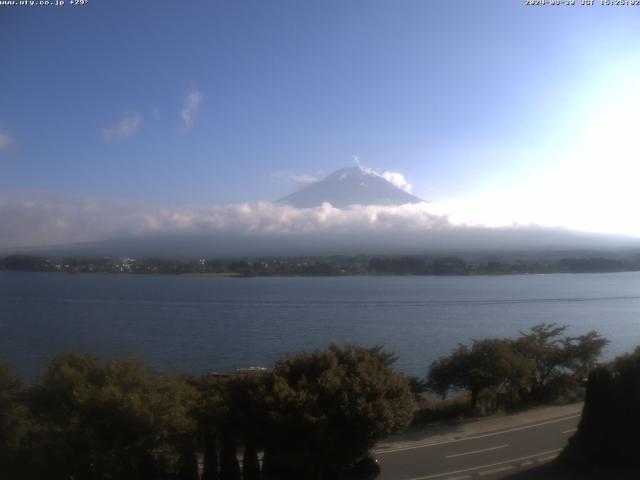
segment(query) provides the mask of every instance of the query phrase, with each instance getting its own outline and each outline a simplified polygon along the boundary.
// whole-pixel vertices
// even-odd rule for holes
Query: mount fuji
[[[298,208],[311,208],[319,206],[326,202],[337,208],[342,208],[352,205],[379,205],[384,206],[423,203],[423,200],[399,188],[378,174],[362,167],[356,166],[335,171],[323,179],[310,184],[291,194],[281,199],[277,203],[289,205]]]

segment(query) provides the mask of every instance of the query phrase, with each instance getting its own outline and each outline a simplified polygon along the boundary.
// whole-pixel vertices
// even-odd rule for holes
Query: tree
[[[203,469],[202,476],[202,480],[219,480],[218,469],[218,464],[217,445],[215,439],[215,435],[212,433],[208,433],[204,435]]]
[[[257,452],[255,445],[246,446],[243,456],[242,475],[242,480],[260,480],[260,467]]]
[[[292,355],[276,364],[267,398],[270,420],[270,441],[265,453],[263,472],[267,476],[277,470],[279,478],[335,478],[348,466],[364,456],[380,438],[404,428],[411,421],[415,406],[413,396],[405,377],[389,369],[395,357],[379,348],[361,348],[350,345],[341,346],[331,345],[328,350]]]
[[[188,378],[189,384],[197,391],[196,399],[190,413],[196,422],[199,437],[203,447],[203,471],[202,480],[219,480],[219,462],[218,447],[220,443],[222,430],[228,422],[229,408],[224,397],[224,393],[227,388],[228,378],[215,375],[202,375]]]
[[[488,389],[507,389],[512,396],[515,389],[522,400],[539,401],[556,397],[569,387],[583,381],[588,373],[595,366],[596,361],[607,341],[594,331],[576,337],[562,336],[567,327],[544,323],[535,326],[526,332],[521,332],[517,340],[495,339],[474,340],[470,347],[460,344],[451,355],[443,357],[432,363],[429,370],[427,383],[430,390],[444,397],[452,387],[467,389],[471,394],[471,407],[475,410],[481,391]]]
[[[417,376],[408,376],[407,381],[413,394],[414,394],[417,400],[421,399],[421,395],[429,390],[429,386],[427,381]]]
[[[225,430],[222,435],[222,442],[220,458],[220,480],[241,480],[241,472],[237,457],[237,448],[236,440],[233,434],[230,430]]]
[[[517,360],[514,356],[510,341],[502,339],[486,339],[480,341],[474,340],[470,348],[461,344],[450,356],[441,358],[432,364],[429,371],[427,383],[430,389],[444,397],[451,387],[456,387],[466,389],[471,393],[471,408],[476,409],[479,395],[484,390],[490,388],[496,388],[506,384],[514,377],[519,367]]]
[[[637,439],[640,428],[640,412],[638,408],[640,401],[640,346],[632,353],[618,357],[608,365],[596,368],[589,374],[584,408],[576,434],[570,439],[569,444],[562,454],[562,458],[582,467],[593,465],[620,468],[632,468],[636,476],[640,465]]]
[[[177,480],[199,480],[198,469],[198,461],[196,447],[193,441],[189,442],[186,438],[181,443],[180,459],[179,460]]]
[[[267,416],[265,399],[268,374],[261,372],[249,372],[225,376],[207,375],[192,378],[191,383],[198,391],[198,400],[192,414],[197,419],[200,435],[204,440],[204,466],[203,477],[208,480],[219,479],[239,479],[241,474],[237,459],[238,447],[244,445],[243,478],[250,479],[252,475],[259,474],[259,465],[256,452],[265,444],[265,423]],[[216,449],[217,444],[221,445],[220,456],[220,468],[218,474],[218,457]]]
[[[373,257],[369,263],[369,269],[374,272],[388,274],[423,274],[427,273],[427,265],[425,259],[414,257],[397,257],[383,258]]]
[[[21,465],[28,460],[25,456],[25,447],[32,426],[28,412],[22,402],[24,393],[21,380],[13,371],[12,367],[5,363],[0,363],[0,478],[17,478],[20,474]]]
[[[460,343],[451,355],[442,357],[431,363],[427,376],[427,385],[429,390],[444,398],[452,387],[463,385],[462,388],[465,388],[463,380],[467,363],[468,352],[468,348]]]
[[[243,480],[260,480],[260,468],[257,454],[259,449],[263,449],[270,442],[267,424],[269,415],[267,397],[271,374],[265,371],[255,371],[257,372],[236,373],[229,379],[225,393],[225,401],[229,408],[229,414],[226,429],[234,434],[236,440],[244,446],[242,473]]]
[[[432,274],[439,275],[459,275],[468,274],[468,264],[462,259],[455,256],[448,256],[444,257],[439,257],[434,259],[431,263],[430,268]]]
[[[155,375],[136,359],[117,360],[103,364],[95,357],[72,353],[55,357],[47,371],[38,379],[28,395],[29,408],[37,424],[37,435],[32,436],[31,463],[35,468],[34,476],[53,479],[83,478],[100,479],[116,478],[127,480],[154,478],[174,478],[185,464],[188,446],[193,441],[194,423],[186,413],[195,396],[193,391],[181,378]]]
[[[0,363],[0,437],[3,441],[3,446],[8,440],[8,436],[11,429],[11,421],[10,414],[18,402],[22,393],[22,386],[20,378],[14,374],[11,365],[4,363]]]
[[[5,269],[11,271],[44,271],[51,270],[52,266],[46,258],[29,255],[11,255],[4,258],[0,263],[0,267],[4,266]]]
[[[574,380],[582,382],[587,379],[588,375],[597,365],[596,361],[599,357],[603,349],[609,342],[598,334],[596,331],[590,331],[587,334],[575,337],[568,337],[563,340],[563,347],[566,353],[567,367],[572,373]]]
[[[594,331],[578,337],[561,337],[567,327],[558,325],[554,323],[544,323],[533,326],[528,332],[521,332],[520,336],[514,343],[514,351],[527,362],[528,375],[519,382],[520,391],[524,397],[534,401],[540,400],[549,393],[551,386],[555,383],[567,384],[583,379],[589,370],[593,368],[596,360],[608,341]]]

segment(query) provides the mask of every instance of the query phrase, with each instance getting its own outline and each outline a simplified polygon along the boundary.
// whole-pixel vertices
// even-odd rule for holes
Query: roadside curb
[[[461,422],[444,422],[429,426],[419,431],[406,432],[389,438],[381,442],[373,449],[375,453],[380,454],[390,453],[394,451],[419,448],[431,445],[453,442],[465,439],[471,439],[485,435],[491,435],[506,431],[526,428],[536,424],[559,421],[581,415],[583,403],[577,403],[555,407],[537,407],[522,412],[492,416],[488,418],[477,418],[465,420]]]

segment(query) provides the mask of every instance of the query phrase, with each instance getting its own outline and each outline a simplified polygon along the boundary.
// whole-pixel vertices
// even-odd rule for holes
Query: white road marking
[[[573,429],[566,430],[560,433],[564,434],[567,434],[577,431],[577,428],[571,428]]]
[[[557,455],[552,455],[548,456],[539,458],[536,459],[536,462],[541,463],[555,459]]]
[[[383,450],[376,450],[376,455],[382,455],[397,452],[447,444],[484,438],[528,429],[568,420],[580,417],[580,413],[566,417],[559,418],[531,425],[527,425],[499,431],[457,439],[448,440],[437,442],[426,443]]]
[[[509,466],[505,466],[489,470],[478,472],[478,476],[490,475],[493,474],[505,471],[510,470],[514,467],[510,465]]]
[[[428,480],[443,477],[449,475],[453,475],[489,468],[496,467],[501,465],[510,464],[536,457],[552,454],[556,454],[563,449],[555,449],[517,458],[485,465],[459,470],[434,474],[420,477],[416,477],[406,480]]]
[[[508,443],[503,445],[498,446],[467,452],[449,455],[444,457],[444,458],[448,459],[449,458],[453,458],[468,455],[490,451],[508,447]]]

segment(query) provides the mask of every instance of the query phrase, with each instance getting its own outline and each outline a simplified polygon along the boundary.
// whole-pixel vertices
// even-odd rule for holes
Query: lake
[[[112,275],[0,272],[0,359],[13,362],[19,372],[30,378],[42,370],[51,354],[68,350],[90,352],[106,358],[134,354],[143,358],[153,367],[163,372],[190,372],[227,371],[238,367],[257,366],[269,367],[286,353],[325,347],[332,342],[350,342],[367,346],[380,344],[398,355],[397,368],[409,374],[424,375],[431,361],[450,352],[458,343],[490,336],[515,336],[520,331],[541,322],[555,322],[569,326],[568,333],[579,334],[595,329],[611,341],[604,354],[607,359],[640,345],[640,273],[527,275],[458,277],[225,278],[192,276]]]

